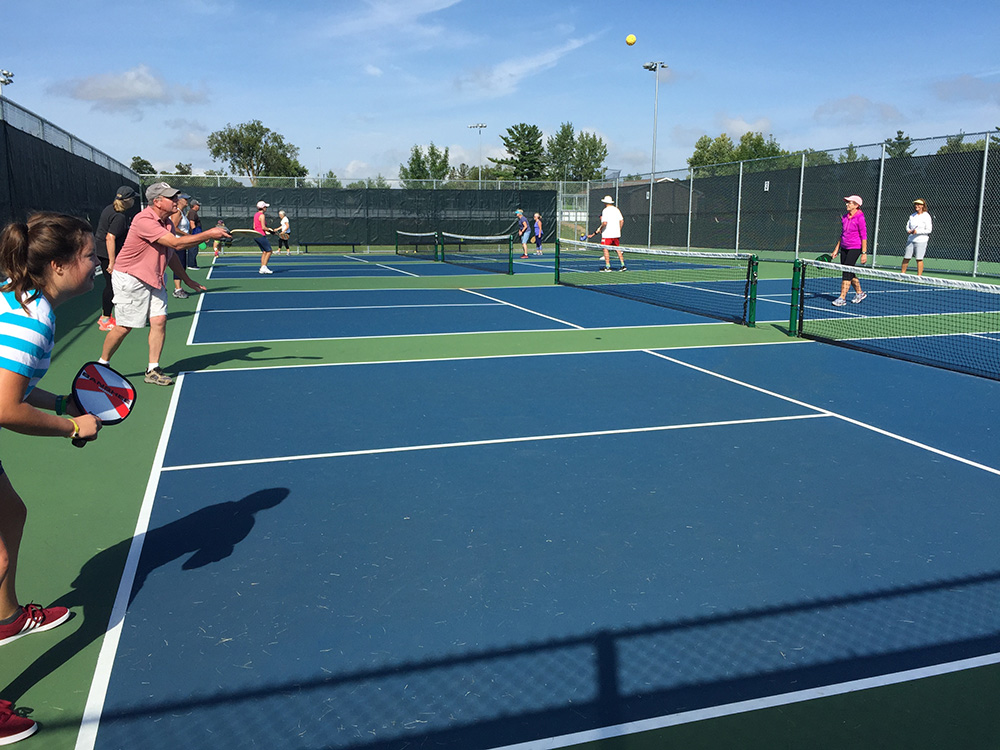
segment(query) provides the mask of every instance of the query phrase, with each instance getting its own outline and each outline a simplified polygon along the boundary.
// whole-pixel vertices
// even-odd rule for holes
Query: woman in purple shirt
[[[842,234],[831,256],[834,260],[841,251],[843,251],[842,265],[855,266],[860,258],[862,266],[867,262],[867,233],[865,219],[861,210],[862,198],[856,195],[844,197],[847,213],[842,218]],[[846,305],[846,297],[852,284],[856,292],[851,302],[859,303],[866,297],[855,274],[845,271],[842,275],[841,295],[832,303],[836,306]]]

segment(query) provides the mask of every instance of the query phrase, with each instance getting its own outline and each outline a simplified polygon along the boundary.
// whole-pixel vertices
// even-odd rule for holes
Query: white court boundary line
[[[468,447],[586,438],[602,436],[648,433],[700,428],[788,421],[828,417],[828,414],[804,414],[734,420],[602,430],[567,433],[522,436],[509,438],[496,438],[433,444],[424,444],[320,453],[292,455],[161,467],[160,471],[165,472],[289,462],[334,458],[411,452]]]
[[[125,619],[128,603],[149,524],[162,470],[164,456],[169,440],[185,376],[181,373],[176,381],[159,441],[125,565],[113,606],[107,630],[104,635],[93,678],[81,721],[81,726],[75,746],[76,750],[94,750],[100,722]]]
[[[609,739],[711,719],[735,715],[880,687],[888,686],[1000,663],[1000,654],[991,654],[940,665],[904,671],[878,677],[862,679],[800,691],[755,699],[615,725],[559,736],[492,748],[491,750],[555,750],[587,742]]]
[[[831,417],[966,465],[1000,476],[1000,469],[987,466],[829,410],[674,358],[655,350],[637,350],[672,363],[816,412],[802,415],[549,435],[363,450],[170,467],[164,467],[163,462],[184,381],[184,374],[179,375],[171,399],[107,630],[104,636],[82,719],[75,750],[93,750],[96,740],[131,592],[160,479],[165,471],[267,463],[330,457],[364,455],[445,448],[676,430],[715,426],[768,423],[827,417]],[[555,750],[583,742],[610,738],[736,714],[910,681],[1000,663],[1000,654],[994,653],[968,659],[794,692],[594,729],[572,734],[497,747],[492,750]],[[213,372],[240,371],[277,368],[232,368]],[[561,356],[549,353],[529,356]],[[455,359],[481,359],[489,357],[454,358]],[[587,352],[597,354],[614,352]]]

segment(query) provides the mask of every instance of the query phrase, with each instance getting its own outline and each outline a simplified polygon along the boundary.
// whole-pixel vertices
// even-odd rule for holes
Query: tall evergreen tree
[[[521,123],[508,128],[505,135],[500,136],[510,158],[498,159],[489,156],[490,161],[504,169],[504,173],[512,179],[527,180],[537,180],[542,178],[545,170],[542,132],[537,126]]]

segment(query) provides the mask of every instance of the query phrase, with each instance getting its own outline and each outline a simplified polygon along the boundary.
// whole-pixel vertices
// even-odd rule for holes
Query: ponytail
[[[94,231],[87,222],[71,216],[52,213],[39,213],[31,216],[26,223],[17,222],[9,224],[0,234],[0,268],[7,279],[0,287],[0,292],[14,292],[23,309],[27,309],[27,304],[45,292],[48,270],[52,261],[69,263]]]

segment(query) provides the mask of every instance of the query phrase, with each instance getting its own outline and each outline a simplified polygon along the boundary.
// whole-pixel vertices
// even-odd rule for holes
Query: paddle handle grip
[[[72,443],[75,447],[82,448],[86,446],[89,441],[83,438],[72,438]]]

